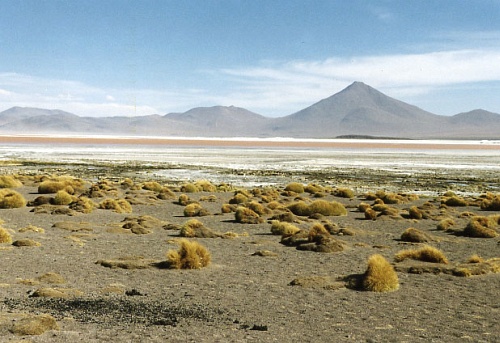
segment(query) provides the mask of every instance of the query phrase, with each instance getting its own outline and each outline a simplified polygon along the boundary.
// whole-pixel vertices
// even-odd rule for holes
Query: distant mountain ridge
[[[219,106],[194,108],[183,113],[156,114],[136,117],[82,117],[64,111],[33,108],[14,107],[0,113],[0,134],[91,134],[153,136],[244,137],[334,138],[339,136],[350,137],[393,137],[417,139],[500,139],[500,114],[494,113],[479,109],[450,116],[437,115],[390,97],[361,82],[355,82],[343,90],[304,109],[283,117],[271,118],[234,106]]]

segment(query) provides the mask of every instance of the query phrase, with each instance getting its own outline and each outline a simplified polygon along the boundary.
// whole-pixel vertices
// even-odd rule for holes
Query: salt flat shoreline
[[[500,150],[500,142],[496,141],[440,140],[408,140],[360,139],[310,139],[278,138],[246,138],[242,137],[230,138],[186,137],[149,137],[143,136],[139,137],[129,136],[124,137],[116,136],[64,136],[26,135],[0,135],[0,144],[77,144],[114,145],[161,145],[180,146],[237,147],[260,148],[264,147],[273,148],[328,148],[351,149],[396,149],[400,148],[418,150],[440,149],[447,150]]]

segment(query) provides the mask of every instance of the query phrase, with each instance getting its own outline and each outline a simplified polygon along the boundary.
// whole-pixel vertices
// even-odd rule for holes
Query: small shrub
[[[456,196],[452,196],[446,199],[441,203],[443,203],[448,206],[455,207],[460,207],[467,206],[468,204],[466,200],[460,197],[455,195]]]
[[[449,230],[451,226],[455,225],[455,221],[451,218],[445,218],[440,221],[437,226],[437,230],[440,230],[445,231]]]
[[[158,193],[162,191],[163,187],[162,185],[155,181],[147,181],[142,184],[142,187],[143,189],[153,191]]]
[[[22,186],[23,185],[22,182],[10,175],[0,175],[0,188],[17,188]]]
[[[104,209],[109,209],[114,211],[118,213],[131,213],[132,211],[132,207],[130,203],[127,200],[123,199],[119,199],[117,200],[108,198],[99,203],[99,208]]]
[[[185,217],[204,216],[209,215],[209,212],[200,205],[201,204],[196,203],[193,203],[186,205],[183,212]]]
[[[295,182],[291,182],[285,187],[285,191],[290,191],[299,194],[304,193],[304,187],[301,183]]]
[[[275,220],[273,220],[271,224],[271,233],[274,235],[288,236],[293,235],[299,232],[300,230],[299,228],[292,224],[288,222],[282,222]]]
[[[363,202],[361,202],[358,206],[358,211],[360,212],[364,212],[368,209],[371,209],[371,205],[367,203]]]
[[[481,216],[477,216],[471,218],[469,222],[463,231],[463,233],[465,236],[477,238],[493,238],[499,235],[498,234],[495,229],[496,222],[490,217]]]
[[[335,201],[329,202],[322,200],[314,200],[309,206],[309,210],[310,214],[315,213],[319,213],[326,216],[338,216],[347,215],[347,211],[345,207],[340,203]]]
[[[308,205],[304,202],[303,201],[299,201],[291,204],[286,207],[294,214],[300,216],[306,216],[310,215],[309,209]]]
[[[242,193],[237,193],[229,200],[229,204],[241,204],[246,203],[249,199],[249,197]]]
[[[304,191],[310,194],[314,194],[322,192],[324,189],[325,188],[321,186],[316,184],[309,184],[304,187]]]
[[[170,268],[177,269],[199,269],[208,266],[211,260],[211,256],[208,250],[204,246],[199,243],[195,241],[190,241],[186,239],[180,239],[179,242],[179,251],[171,250],[167,252],[167,262]]]
[[[435,263],[440,263],[447,264],[448,261],[444,254],[438,249],[431,246],[426,245],[421,248],[417,249],[403,250],[399,252],[395,255],[395,261],[400,262],[406,259],[420,260],[421,261]]]
[[[399,282],[397,274],[391,264],[381,255],[375,254],[368,259],[368,266],[366,271],[363,276],[361,285],[363,290],[377,292],[390,292],[399,289]]]
[[[97,206],[92,200],[86,197],[82,196],[80,196],[77,200],[69,204],[69,208],[76,211],[87,214],[92,212]]]
[[[415,206],[411,206],[409,210],[409,218],[414,219],[421,220],[423,217],[423,213],[420,209]]]
[[[500,195],[496,195],[496,196],[489,199],[485,199],[481,202],[480,207],[482,210],[491,211],[500,211]]]
[[[198,187],[195,185],[191,183],[188,183],[181,186],[181,192],[188,193],[194,193],[199,191]]]
[[[0,243],[12,243],[12,237],[9,232],[5,228],[1,227],[0,228]]]
[[[262,222],[262,220],[258,214],[249,208],[248,208],[241,206],[236,209],[235,214],[235,218],[236,222],[246,224],[256,224]]]
[[[256,213],[261,216],[267,214],[268,212],[268,210],[261,204],[255,201],[251,201],[245,206],[252,210]]]
[[[178,199],[177,203],[180,205],[184,206],[188,205],[191,201],[188,195],[184,194],[181,194]]]
[[[196,187],[204,192],[215,192],[217,191],[217,187],[207,180],[199,180],[195,182],[195,185]]]
[[[347,198],[354,198],[355,196],[355,194],[353,190],[352,189],[344,188],[338,188],[333,191],[333,194],[338,197]]]
[[[308,235],[308,240],[311,242],[316,242],[319,235],[320,236],[330,236],[330,232],[325,228],[325,226],[320,223],[315,223],[310,229]]]
[[[74,201],[74,197],[66,192],[65,190],[61,190],[57,192],[53,200],[53,203],[56,205],[68,205],[72,202]]]
[[[377,216],[377,212],[374,210],[370,208],[365,211],[365,219],[370,220],[376,220]]]
[[[234,205],[228,204],[222,204],[221,209],[221,213],[225,213],[225,214],[233,212],[237,209],[236,208]]]
[[[0,208],[4,209],[17,208],[24,207],[27,203],[24,197],[19,193],[13,190],[6,188],[2,189],[0,189]]]
[[[415,228],[409,228],[405,230],[401,236],[401,240],[407,242],[409,242],[422,243],[431,241],[432,239],[429,235]]]
[[[476,254],[472,255],[467,261],[467,263],[483,263],[485,260],[478,255]]]

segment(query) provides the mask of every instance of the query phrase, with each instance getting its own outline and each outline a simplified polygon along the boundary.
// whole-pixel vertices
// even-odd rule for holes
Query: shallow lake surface
[[[458,173],[472,177],[486,173],[493,174],[500,172],[500,146],[499,142],[466,141],[466,149],[457,148],[457,144],[463,145],[465,141],[411,141],[411,145],[401,144],[397,141],[382,141],[385,145],[380,147],[381,140],[355,140],[358,144],[327,147],[306,147],[270,144],[274,146],[253,146],[251,141],[244,146],[229,146],[166,144],[94,144],[91,139],[88,144],[60,143],[4,143],[0,148],[0,160],[7,161],[15,160],[41,162],[57,162],[71,164],[81,163],[90,165],[108,163],[120,165],[133,164],[140,166],[155,167],[143,172],[165,180],[186,180],[207,179],[213,182],[224,182],[244,186],[269,185],[286,182],[285,174],[300,177],[317,173],[324,175],[333,172],[356,170],[382,171],[403,176],[422,175],[428,173],[442,175]],[[309,177],[304,177],[305,181],[314,180]]]

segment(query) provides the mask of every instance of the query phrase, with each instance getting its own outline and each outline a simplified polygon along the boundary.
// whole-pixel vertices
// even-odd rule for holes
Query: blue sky
[[[183,112],[197,106],[230,105],[242,107],[266,116],[281,116],[293,113],[341,90],[354,81],[362,81],[389,95],[437,114],[450,115],[478,108],[500,113],[500,0],[494,0],[351,0],[302,1],[260,0],[145,0],[141,1],[117,0],[1,0],[0,5],[0,112],[15,105],[65,110],[82,116],[137,115]]]

